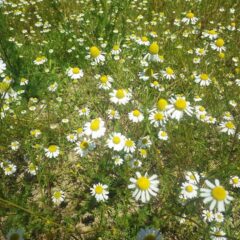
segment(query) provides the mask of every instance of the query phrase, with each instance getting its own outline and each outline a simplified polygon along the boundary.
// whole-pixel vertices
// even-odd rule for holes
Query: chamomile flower
[[[96,196],[95,197],[98,202],[101,201],[106,201],[108,198],[108,193],[109,195],[108,189],[107,191],[108,186],[100,183],[96,184],[95,183],[91,189],[90,188],[91,194],[92,196]]]
[[[225,43],[223,39],[222,38],[218,38],[214,43],[211,43],[211,45],[212,49],[217,51],[220,52],[227,50],[226,49],[226,47],[224,45]]]
[[[82,157],[86,156],[87,154],[95,148],[95,143],[90,140],[86,138],[82,139],[84,140],[79,141],[76,143],[76,147],[74,149],[78,155],[79,154]]]
[[[30,173],[30,174],[35,176],[38,170],[38,167],[33,163],[29,163],[28,166],[27,172]]]
[[[150,148],[152,144],[152,142],[149,136],[147,136],[140,138],[138,141],[138,147],[145,148]]]
[[[24,240],[23,233],[24,235],[24,231],[21,229],[9,229],[11,230],[7,233],[6,238],[6,240]]]
[[[159,186],[159,181],[157,175],[152,175],[150,178],[146,172],[145,175],[142,176],[139,172],[136,172],[136,174],[137,178],[130,178],[130,180],[131,184],[129,185],[128,186],[129,189],[133,189],[134,190],[132,194],[132,195],[137,201],[139,200],[144,203],[148,202],[149,201],[151,196],[157,196],[157,192],[159,191],[158,184]]]
[[[135,123],[142,122],[144,118],[144,115],[137,109],[134,110],[129,113],[128,112],[128,116],[131,121]]]
[[[72,67],[67,70],[67,75],[72,79],[81,79],[84,75],[83,70],[77,67]]]
[[[199,84],[201,86],[209,86],[211,83],[212,82],[208,75],[208,74],[203,73],[201,74],[196,76],[195,78],[195,82]]]
[[[90,110],[88,107],[84,107],[82,108],[77,112],[79,112],[79,116],[89,116]]]
[[[136,42],[140,45],[149,46],[150,44],[150,43],[147,37],[145,36],[142,37],[137,39]]]
[[[112,55],[119,55],[121,52],[120,46],[117,44],[115,44],[112,49],[111,52]]]
[[[109,109],[107,110],[108,118],[112,120],[115,119],[119,119],[120,117],[120,115],[118,111],[113,109]]]
[[[177,78],[176,77],[176,76],[173,69],[169,67],[168,66],[165,70],[161,71],[162,75],[167,79],[169,80]]]
[[[21,144],[17,141],[13,141],[15,142],[11,142],[11,148],[12,150],[17,151],[19,149],[20,145]]]
[[[59,156],[60,152],[60,150],[58,146],[56,145],[51,145],[47,148],[45,148],[45,156],[49,158],[55,158]]]
[[[58,206],[59,205],[64,201],[65,197],[65,193],[63,191],[59,190],[60,191],[55,191],[52,196],[52,200],[54,204]]]
[[[20,86],[23,86],[28,85],[29,81],[29,80],[25,78],[21,78],[20,81]]]
[[[41,65],[45,63],[46,61],[47,63],[47,58],[44,56],[40,56],[38,57],[34,60],[34,64],[37,65]]]
[[[109,148],[114,150],[115,151],[120,151],[124,148],[125,140],[125,136],[124,136],[120,133],[114,132],[114,134],[113,132],[107,141],[107,145]]]
[[[71,133],[72,134],[68,134],[66,138],[67,138],[67,141],[72,143],[77,141],[77,134]]]
[[[136,239],[139,240],[163,240],[162,235],[160,231],[152,228],[148,228],[144,229],[140,229],[140,230],[137,235]]]
[[[207,188],[201,188],[200,191],[200,196],[204,198],[203,202],[206,204],[206,203],[210,203],[210,210],[212,210],[215,208],[217,208],[219,212],[224,212],[225,210],[225,204],[229,204],[232,199],[233,199],[229,194],[227,190],[222,186],[220,184],[219,180],[215,179],[215,184],[214,184],[207,180],[205,182]]]
[[[196,24],[196,23],[198,20],[197,16],[196,18],[195,15],[191,12],[192,11],[188,12],[184,18],[183,17],[182,22],[188,24],[192,24],[192,25]]]
[[[145,55],[144,59],[148,59],[146,60],[156,62],[161,62],[161,60],[159,56],[159,47],[157,43],[158,42],[154,42],[149,46],[148,51],[149,52]]]
[[[139,78],[140,79],[144,81],[146,81],[150,79],[156,79],[158,78],[158,74],[157,72],[156,74],[152,68],[147,68],[142,71],[144,72],[141,72],[138,74]]]
[[[196,50],[195,51],[198,56],[205,56],[207,52],[207,50],[203,48],[196,48]]]
[[[198,188],[197,186],[193,184],[188,182],[184,182],[183,184],[182,182],[181,191],[181,195],[182,195],[184,199],[191,199],[197,197],[197,192]]]
[[[136,147],[136,146],[133,140],[129,139],[131,138],[126,138],[124,144],[124,151],[128,153],[133,153],[135,151]]]
[[[187,171],[185,174],[185,179],[190,183],[194,184],[198,184],[200,180],[200,175],[196,172]]]
[[[105,53],[103,53],[97,46],[94,46],[90,47],[89,51],[89,55],[86,56],[86,58],[91,60],[93,65],[101,63],[104,63],[105,59]]]
[[[142,158],[146,158],[148,154],[147,150],[143,148],[139,148],[141,149],[138,149],[139,153]]]
[[[2,165],[3,171],[4,169],[4,174],[8,176],[14,174],[17,170],[17,169],[16,165],[13,164],[9,162],[7,162],[7,163]]]
[[[152,112],[151,112],[149,116],[150,123],[155,127],[164,126],[165,126],[167,119],[167,118],[164,112],[156,110]]]
[[[225,237],[226,233],[219,228],[217,227],[212,227],[211,230],[210,234],[211,233],[212,235],[210,237],[211,240],[227,240],[227,237]]]
[[[84,131],[87,136],[91,136],[94,139],[99,138],[103,136],[104,136],[106,130],[104,121],[100,118],[95,118],[97,119],[93,119],[91,122],[87,122],[84,127]]]
[[[227,121],[232,121],[234,119],[231,113],[229,112],[224,112],[223,115],[223,119]]]
[[[48,86],[48,90],[51,92],[55,92],[56,91],[58,87],[58,83],[56,82],[54,82],[54,83]]]
[[[107,75],[96,75],[96,77],[99,81],[98,86],[99,89],[109,90],[110,89],[112,85],[113,79],[111,76]]]
[[[229,135],[234,135],[236,130],[236,127],[232,121],[226,121],[228,122],[224,122],[220,123],[220,131],[224,133],[227,133]]]
[[[118,156],[113,156],[113,160],[115,165],[118,166],[122,165],[124,161],[121,157],[117,155]]]
[[[117,90],[113,90],[110,94],[110,101],[116,104],[123,105],[127,104],[131,99],[132,95],[130,91],[126,89],[119,89]]]
[[[140,160],[136,159],[132,159],[130,162],[130,166],[133,168],[140,168],[142,166],[142,162]]]
[[[208,30],[203,32],[203,36],[209,38],[211,40],[213,40],[217,38],[218,36],[218,34],[216,30],[214,29],[210,30]]]
[[[214,218],[216,222],[220,222],[219,223],[224,221],[224,217],[222,213],[221,212],[217,212],[214,214]]]
[[[230,178],[230,184],[235,188],[240,188],[240,178],[238,176],[234,176]]]
[[[171,104],[168,105],[168,107],[167,112],[172,119],[175,119],[179,121],[183,116],[184,114],[185,113],[190,116],[191,116],[193,112],[189,102],[187,101],[186,101],[185,97],[177,96],[175,97],[173,97],[169,100]]]
[[[203,210],[202,216],[204,221],[207,222],[212,222],[214,219],[214,213],[211,211],[207,210]]]
[[[39,129],[35,129],[30,131],[31,136],[36,137],[34,138],[39,138],[42,134],[42,133]]]
[[[0,57],[0,74],[2,74],[6,69],[6,65]]]

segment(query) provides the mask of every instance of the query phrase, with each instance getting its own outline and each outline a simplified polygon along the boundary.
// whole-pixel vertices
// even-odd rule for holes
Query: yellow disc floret
[[[149,189],[150,185],[150,180],[146,177],[140,177],[139,179],[138,177],[137,183],[136,183],[139,189],[144,191],[145,190]]]
[[[217,186],[213,188],[211,192],[211,194],[214,199],[218,201],[222,201],[226,199],[227,195],[227,191],[223,188],[225,187],[219,186]]]

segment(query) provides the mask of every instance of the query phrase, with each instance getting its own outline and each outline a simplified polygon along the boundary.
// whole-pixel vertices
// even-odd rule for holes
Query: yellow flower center
[[[225,54],[223,53],[219,53],[218,57],[219,55],[219,58],[223,59],[225,56]]]
[[[115,144],[119,144],[121,140],[120,137],[116,136],[114,136],[113,139],[113,143]]]
[[[215,46],[222,47],[224,44],[224,40],[222,38],[218,38],[220,39],[217,39],[215,43],[217,45]]]
[[[117,89],[116,96],[118,99],[121,99],[125,97],[125,93],[124,89],[119,89],[118,91]]]
[[[58,191],[54,193],[54,198],[58,199],[61,198],[61,194],[62,195],[60,191]]]
[[[153,84],[154,86],[158,86],[160,84],[156,81],[154,81]]]
[[[227,193],[225,189],[221,186],[217,186],[213,188],[211,194],[214,199],[218,201],[222,201],[226,199],[227,195]]]
[[[176,100],[175,104],[175,108],[178,110],[182,111],[186,109],[187,105],[187,103],[185,99],[181,98],[180,98]]]
[[[149,47],[149,51],[150,53],[156,55],[154,54],[158,54],[159,50],[159,47],[157,43],[155,42],[153,42]]]
[[[84,150],[88,148],[89,147],[89,143],[86,141],[82,141],[80,144],[80,148]]]
[[[238,184],[239,182],[239,178],[235,177],[231,179],[233,180],[231,181],[235,184]]]
[[[147,151],[145,149],[141,149],[139,150],[141,155],[144,156],[148,155],[147,154]]]
[[[52,145],[48,147],[49,152],[53,153],[57,151],[57,146],[56,145]]]
[[[97,58],[101,53],[101,52],[96,46],[92,46],[90,49],[90,54],[92,58]]]
[[[0,82],[0,93],[6,92],[8,90],[9,86],[9,84],[5,82]]]
[[[79,74],[80,73],[80,69],[77,67],[76,67],[72,68],[73,75],[74,74]]]
[[[165,110],[168,104],[168,102],[164,99],[159,99],[157,103],[157,108],[162,111]]]
[[[10,236],[10,240],[19,240],[20,238],[19,234],[18,233],[14,233]]]
[[[190,193],[191,192],[193,192],[193,187],[190,185],[189,185],[185,187],[185,190]]]
[[[200,79],[204,81],[208,80],[208,78],[209,78],[207,74],[201,74],[200,77]]]
[[[92,120],[92,121],[90,125],[90,129],[93,131],[95,131],[99,130],[100,126],[100,119],[96,119]]]
[[[192,19],[194,16],[195,15],[191,12],[189,12],[186,14],[187,18]]]
[[[113,48],[113,50],[117,51],[118,49],[119,51],[119,45],[114,45]]]
[[[135,144],[134,143],[132,140],[128,139],[127,141],[126,139],[125,146],[130,147],[131,147]]]
[[[100,77],[100,81],[103,83],[107,83],[108,79],[109,78],[105,75],[104,75]]]
[[[199,53],[202,54],[204,53],[204,49],[202,47],[200,50],[199,48]]]
[[[144,42],[147,42],[148,40],[148,38],[144,36],[140,39]]]
[[[161,131],[161,136],[164,137],[168,136],[167,135],[167,134],[164,130],[162,133]]]
[[[150,234],[146,236],[145,236],[143,240],[156,240],[156,235]]]
[[[225,124],[226,128],[230,129],[234,129],[235,127],[235,125],[230,121]]]
[[[150,185],[150,180],[146,177],[140,177],[139,179],[138,177],[137,183],[136,183],[139,189],[141,190],[145,190],[149,189]]]
[[[207,32],[211,35],[215,35],[217,32],[214,30],[210,30]]]
[[[205,110],[205,109],[202,105],[200,108],[199,106],[199,111],[204,112]]]
[[[99,185],[95,187],[95,190],[96,194],[102,194],[103,192],[103,187]]]
[[[160,121],[164,119],[164,114],[159,112],[157,112],[154,116],[154,118],[156,121]]]
[[[133,113],[133,116],[138,117],[140,116],[141,112],[139,110],[135,110],[131,113]]]
[[[174,72],[172,68],[168,67],[166,68],[166,72],[168,75],[172,75]]]
[[[78,134],[82,133],[83,132],[83,128],[79,128],[76,130]]]

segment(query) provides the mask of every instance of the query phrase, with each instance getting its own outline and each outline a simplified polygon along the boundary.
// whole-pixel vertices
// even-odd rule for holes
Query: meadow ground
[[[240,122],[240,60],[239,56],[240,42],[240,0],[234,0],[70,0],[0,0],[0,239],[15,240],[78,240],[215,240],[240,240]]]

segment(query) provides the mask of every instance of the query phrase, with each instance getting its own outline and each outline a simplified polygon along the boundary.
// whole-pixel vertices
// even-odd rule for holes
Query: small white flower
[[[167,141],[168,140],[168,136],[167,132],[160,130],[158,133],[158,138],[161,140]]]
[[[144,117],[144,115],[138,110],[136,109],[134,110],[129,113],[128,114],[129,119],[133,122],[136,123],[143,121]]]
[[[240,188],[240,178],[237,176],[233,176],[232,178],[231,176],[230,183],[234,188]]]
[[[214,213],[211,211],[207,210],[203,210],[202,216],[204,221],[207,222],[212,222],[214,219]]]
[[[49,158],[55,158],[59,156],[60,152],[59,147],[56,145],[51,145],[47,148],[45,148],[45,155]]]
[[[52,196],[52,201],[55,203],[53,204],[59,205],[63,202],[65,198],[65,194],[64,192],[60,190],[61,191],[55,191]]]
[[[109,148],[114,150],[115,151],[119,151],[123,150],[125,142],[125,135],[124,137],[121,133],[113,132],[107,141],[107,145]]]
[[[224,122],[220,123],[220,131],[224,133],[227,133],[229,135],[234,135],[236,130],[236,127],[232,121],[227,121],[229,122]]]
[[[38,170],[38,167],[33,163],[29,163],[28,166],[27,172],[30,173],[30,174],[35,176]]]
[[[182,183],[181,190],[182,188],[181,192],[181,196],[182,194],[183,198],[187,199],[191,199],[197,197],[197,193],[198,187],[195,185],[187,182],[183,182],[185,183]]]
[[[138,232],[136,240],[163,240],[162,235],[160,231],[152,228],[147,228],[145,229],[140,229],[140,231]]]
[[[216,222],[223,222],[224,221],[224,217],[222,213],[221,212],[217,212],[214,214],[214,218]]]
[[[106,130],[104,121],[100,118],[95,118],[97,119],[93,119],[91,122],[87,122],[84,127],[84,131],[87,136],[91,136],[94,139],[99,138],[103,136],[104,136]]]
[[[108,197],[109,192],[107,190],[108,186],[100,183],[96,184],[95,183],[91,189],[90,188],[91,194],[91,195],[95,196],[95,197],[98,202],[101,201],[105,201],[109,198]]]
[[[77,67],[72,67],[74,68],[69,68],[67,71],[67,75],[72,79],[81,79],[84,75],[83,71],[81,71],[83,70]]]

